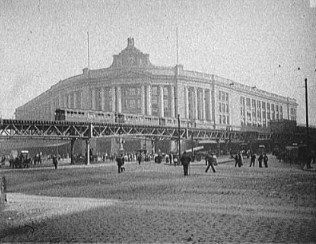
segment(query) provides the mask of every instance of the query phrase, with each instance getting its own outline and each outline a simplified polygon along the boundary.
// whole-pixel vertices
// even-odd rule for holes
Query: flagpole
[[[178,35],[179,35],[178,31],[178,27],[177,26],[176,30],[177,48],[176,47],[177,51],[177,66],[179,63],[179,40]]]
[[[90,56],[89,43],[89,32],[87,32],[87,38],[88,48],[87,46],[88,50],[88,69],[90,69]]]

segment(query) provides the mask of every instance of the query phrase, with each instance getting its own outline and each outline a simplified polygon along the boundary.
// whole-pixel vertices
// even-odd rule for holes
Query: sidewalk
[[[69,162],[65,161],[59,161],[58,168],[58,169],[75,168],[88,168],[101,167],[116,166],[116,162],[107,160],[107,161],[103,162],[105,161],[94,162],[88,165],[84,164],[70,164],[70,160]],[[0,168],[0,172],[16,171],[27,170],[46,170],[53,169],[54,165],[51,163],[45,163],[44,165],[38,166],[33,166],[29,168],[14,169],[10,168]],[[228,163],[230,162],[234,162],[234,159],[229,156],[222,156],[217,158],[218,164]],[[205,160],[203,159],[199,161],[197,161],[191,162],[191,165],[205,165]],[[136,161],[127,161],[129,162],[125,162],[125,164],[135,164],[138,162]],[[145,161],[147,162],[142,161],[142,165],[144,162],[145,164],[150,163],[156,163],[152,160],[150,161]],[[173,167],[173,164],[167,163],[164,161],[160,164],[168,165],[172,165]]]

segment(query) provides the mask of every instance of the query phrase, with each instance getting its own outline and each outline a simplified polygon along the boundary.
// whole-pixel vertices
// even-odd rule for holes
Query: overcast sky
[[[179,28],[179,63],[184,65],[184,69],[214,74],[281,95],[295,98],[298,103],[298,123],[305,123],[305,101],[304,78],[308,77],[309,91],[309,113],[310,123],[316,126],[316,0],[255,0],[251,1],[233,0],[229,1],[221,0],[169,0],[164,1],[108,0],[101,1],[83,0],[64,1],[42,0],[0,0],[0,98],[0,115],[5,118],[13,118],[15,109],[48,89],[60,80],[82,73],[82,69],[87,67],[87,31],[90,35],[90,69],[107,68],[112,62],[112,55],[116,54],[126,47],[128,37],[134,37],[136,47],[145,53],[149,53],[152,64],[163,66],[174,66],[176,62],[176,28]]]

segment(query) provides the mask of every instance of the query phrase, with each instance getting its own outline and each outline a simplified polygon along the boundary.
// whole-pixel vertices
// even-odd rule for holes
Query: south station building
[[[55,120],[55,109],[68,109],[72,111],[89,111],[125,114],[137,120],[138,116],[145,116],[148,122],[154,124],[155,121],[163,121],[160,125],[177,126],[177,117],[179,113],[181,121],[181,126],[191,126],[215,129],[248,130],[267,128],[270,121],[296,120],[297,103],[295,99],[271,93],[211,74],[202,73],[193,71],[184,70],[182,64],[171,67],[154,66],[149,59],[149,54],[144,54],[134,46],[134,38],[128,38],[127,47],[118,54],[113,56],[113,64],[107,68],[95,70],[84,69],[82,74],[62,80],[40,95],[16,109],[15,114],[16,119],[27,120]],[[113,153],[114,148],[106,152]],[[97,146],[96,151],[105,151],[98,148]]]

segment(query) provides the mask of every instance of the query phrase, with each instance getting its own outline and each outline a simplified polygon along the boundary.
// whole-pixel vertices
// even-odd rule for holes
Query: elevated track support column
[[[91,139],[93,135],[93,128],[92,123],[89,124],[88,139],[86,139],[86,165],[90,165],[90,156],[91,158],[90,151],[90,147]]]
[[[71,140],[71,146],[70,150],[71,164],[72,164],[76,163],[74,161],[74,144],[76,139],[74,138],[72,139]]]
[[[87,139],[86,142],[86,165],[90,165],[90,144],[91,140],[89,139]]]

